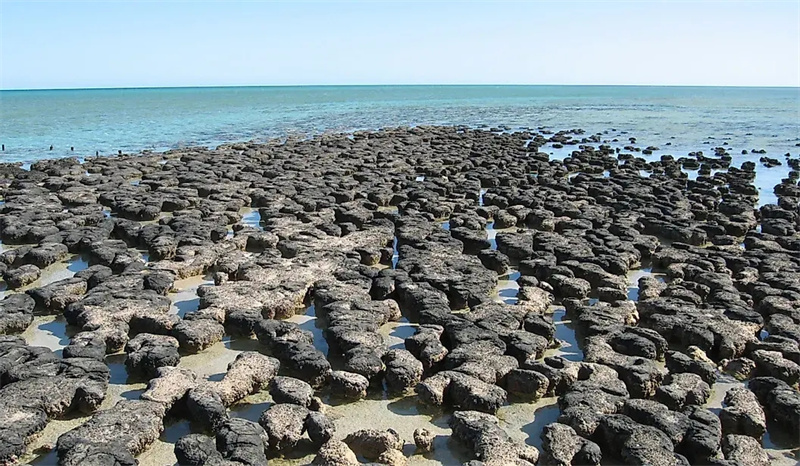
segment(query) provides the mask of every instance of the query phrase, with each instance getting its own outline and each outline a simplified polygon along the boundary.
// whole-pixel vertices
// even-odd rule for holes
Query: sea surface
[[[329,131],[345,131],[405,125],[444,124],[477,126],[546,127],[553,129],[581,128],[590,133],[614,130],[629,132],[655,146],[671,140],[676,148],[692,147],[697,151],[710,137],[713,145],[727,141],[736,148],[765,149],[773,156],[800,149],[800,88],[663,87],[621,86],[301,86],[297,87],[233,87],[0,91],[0,141],[7,149],[0,154],[1,161],[29,161],[60,156],[106,154],[122,151],[158,150],[191,145],[214,146],[230,141],[258,140],[289,135],[306,135]]]

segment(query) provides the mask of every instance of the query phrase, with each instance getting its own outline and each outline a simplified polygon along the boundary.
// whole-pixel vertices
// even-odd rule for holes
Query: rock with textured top
[[[250,351],[241,353],[228,365],[228,369],[223,379],[213,386],[223,402],[227,407],[246,396],[256,392],[269,385],[280,369],[280,362],[276,359],[257,352]]]
[[[751,359],[742,357],[726,361],[723,367],[723,371],[728,374],[739,380],[748,380],[753,374],[757,364]]]
[[[215,320],[206,318],[200,318],[188,320],[185,318],[172,328],[172,335],[179,341],[181,349],[194,353],[198,352],[222,340],[224,333],[224,326]]]
[[[366,398],[367,390],[369,386],[369,380],[362,375],[354,373],[342,371],[333,371],[330,375],[329,381],[332,392],[333,393],[344,398],[356,400]]]
[[[697,374],[708,384],[712,384],[716,381],[717,375],[717,369],[714,364],[703,360],[695,359],[685,354],[678,351],[667,351],[665,354],[666,366],[670,372],[675,373],[687,372]]]
[[[33,319],[33,314],[35,303],[34,299],[27,295],[22,293],[10,294],[0,301],[0,335],[21,333],[30,325]]]
[[[16,268],[7,270],[4,274],[4,278],[8,288],[13,289],[19,288],[34,282],[40,277],[41,271],[38,267],[32,264],[27,264]]]
[[[711,388],[700,376],[692,373],[679,373],[675,374],[670,374],[666,380],[667,383],[657,388],[655,398],[672,409],[676,410],[680,410],[689,405],[700,405],[704,404],[711,394]]]
[[[800,392],[783,381],[772,377],[758,377],[750,380],[748,387],[756,396],[768,415],[778,424],[792,432],[796,432],[800,431]]]
[[[269,391],[275,403],[289,403],[307,407],[311,405],[314,394],[313,388],[307,383],[301,380],[291,377],[277,376],[272,380]]]
[[[417,360],[408,350],[394,349],[389,351],[384,355],[383,360],[386,367],[385,380],[390,391],[401,393],[413,389],[421,379],[423,374],[423,363]]]
[[[504,404],[507,398],[507,392],[498,386],[485,382],[475,377],[458,372],[450,371],[443,371],[420,382],[416,387],[416,391],[421,400],[429,404],[441,406],[447,404],[459,408],[480,411],[488,413],[495,413],[500,406]]]
[[[420,325],[417,329],[415,334],[405,339],[405,346],[416,358],[422,362],[424,368],[428,369],[440,362],[444,360],[448,353],[448,349],[441,343],[441,336],[444,331],[444,327],[437,325]]]
[[[750,356],[756,364],[756,372],[761,375],[774,377],[784,381],[790,385],[795,385],[800,379],[800,365],[795,362],[783,357],[782,353],[775,351],[757,350],[752,352]]]
[[[722,442],[722,449],[725,459],[737,465],[748,466],[768,466],[770,463],[770,459],[766,452],[762,447],[760,442],[751,436],[743,435],[724,435]]]
[[[60,464],[68,465],[91,464],[111,452],[116,452],[123,455],[136,456],[157,440],[163,429],[163,420],[166,410],[164,404],[143,400],[122,400],[108,410],[96,412],[87,422],[59,436],[56,446]]]
[[[355,454],[346,443],[338,440],[330,440],[321,446],[311,464],[319,466],[357,466],[360,464]]]
[[[103,335],[98,332],[90,331],[85,331],[77,334],[72,337],[69,345],[64,348],[62,353],[64,358],[74,358],[78,357],[91,358],[103,362],[107,351],[106,341]]]
[[[28,290],[27,294],[33,298],[38,309],[49,312],[62,312],[68,305],[81,299],[87,290],[87,284],[86,280],[73,277],[51,283],[41,287]]]
[[[260,425],[249,420],[238,418],[231,418],[220,426],[216,433],[216,445],[224,459],[249,466],[262,466],[268,463],[266,453],[268,438],[266,433]]]
[[[383,464],[390,466],[405,466],[408,464],[408,460],[405,456],[401,450],[390,449],[385,451],[379,455],[376,459],[376,463]]]
[[[156,377],[150,380],[147,388],[140,397],[140,399],[158,402],[164,404],[169,411],[177,402],[181,401],[190,390],[197,386],[197,377],[193,370],[183,368],[166,366],[158,368]]]
[[[222,455],[216,448],[214,439],[205,435],[193,433],[180,438],[175,444],[174,451],[177,460],[180,465],[193,466],[202,466],[214,464],[222,461]]]
[[[305,430],[305,422],[309,412],[308,408],[294,404],[275,404],[263,412],[259,419],[259,423],[264,429],[268,438],[268,442],[269,448],[277,451],[294,448],[301,439]]]
[[[635,422],[627,416],[615,414],[602,417],[593,438],[600,446],[603,452],[613,456],[617,460],[622,460],[630,464],[661,464],[665,465],[688,464],[687,460],[675,454],[673,443],[666,434],[657,428],[640,424]]]
[[[364,429],[351,433],[343,440],[355,453],[371,460],[376,460],[384,453],[388,450],[402,450],[404,442],[400,437],[398,433],[391,429],[384,431],[369,429]]]
[[[425,452],[429,452],[433,450],[435,436],[432,432],[427,429],[423,428],[417,428],[413,433],[414,442],[418,451]]]
[[[452,429],[452,437],[472,451],[477,460],[487,464],[509,464],[530,466],[535,465],[539,457],[539,451],[534,447],[513,441],[503,429],[499,427],[499,421],[495,416],[475,411],[455,411],[450,420],[450,425]]]
[[[724,406],[719,415],[722,427],[723,434],[730,434],[749,435],[759,440],[766,431],[766,418],[762,407],[759,405],[758,400],[754,393],[747,389],[742,387],[734,387],[727,391],[724,400]]]
[[[169,366],[177,366],[180,360],[180,355],[178,352],[178,342],[175,338],[168,336],[142,333],[127,342],[125,349],[127,356],[125,363],[126,367],[130,373],[140,374],[148,378],[156,377],[158,368]]]
[[[548,390],[550,383],[546,376],[536,371],[523,369],[513,369],[506,377],[506,386],[509,393],[526,396],[538,401]]]
[[[588,465],[599,465],[602,458],[602,453],[598,445],[579,436],[571,427],[558,423],[553,423],[545,426],[541,433],[543,452],[539,459],[538,465],[567,466],[575,464]]]
[[[229,419],[227,409],[218,393],[216,392],[211,384],[206,383],[189,390],[186,396],[186,402],[187,410],[191,418],[206,430],[214,432]]]
[[[310,411],[305,420],[305,429],[314,446],[320,446],[333,438],[335,431],[335,423],[321,412],[317,411]]]

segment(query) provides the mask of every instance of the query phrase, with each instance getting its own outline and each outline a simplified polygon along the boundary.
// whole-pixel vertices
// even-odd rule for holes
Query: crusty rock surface
[[[63,464],[131,464],[159,436],[167,417],[191,420],[195,432],[176,443],[175,454],[187,464],[265,464],[268,456],[288,453],[315,455],[314,464],[356,464],[360,457],[386,464],[413,463],[396,432],[381,429],[334,433],[339,418],[327,415],[322,400],[332,405],[383,402],[399,395],[451,413],[452,436],[484,464],[595,464],[609,462],[664,464],[763,464],[766,452],[757,445],[761,435],[800,431],[800,258],[797,171],[792,171],[772,189],[778,202],[760,206],[754,162],[725,145],[674,157],[618,131],[593,134],[569,130],[419,126],[223,145],[215,149],[188,147],[165,152],[37,161],[27,171],[14,164],[0,164],[0,273],[7,288],[0,312],[0,463],[16,461],[51,418],[91,415],[55,445]],[[558,420],[531,436],[542,438],[542,452],[510,439],[495,414],[506,405],[557,396]],[[126,371],[148,387],[97,413],[106,396],[110,375],[124,349]],[[272,399],[259,424],[236,417],[239,405],[268,392]],[[722,372],[748,384],[729,390],[720,410],[704,408],[718,382],[733,383]],[[52,350],[30,346],[8,334],[40,335],[48,330],[60,338]],[[422,454],[433,444],[434,434],[417,425],[413,440]],[[205,374],[205,358],[225,358],[228,369]],[[759,163],[775,168],[777,159],[764,157]],[[564,157],[550,157],[550,149],[565,149]]]

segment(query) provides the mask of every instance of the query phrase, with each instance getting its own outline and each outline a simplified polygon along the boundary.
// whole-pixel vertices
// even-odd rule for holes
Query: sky
[[[57,2],[0,0],[0,89],[254,85],[395,84],[539,84],[800,86],[800,0],[774,1],[670,1],[433,2],[301,2],[135,1]]]

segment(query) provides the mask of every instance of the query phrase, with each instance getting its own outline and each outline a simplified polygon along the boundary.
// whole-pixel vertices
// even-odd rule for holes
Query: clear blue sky
[[[450,83],[727,85],[800,86],[800,1],[590,2],[292,2],[49,2],[0,0],[0,88],[124,87],[153,86],[327,84],[399,84]]]

